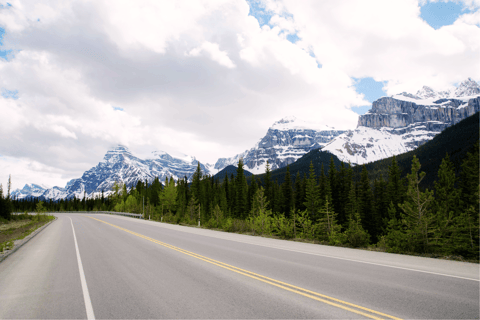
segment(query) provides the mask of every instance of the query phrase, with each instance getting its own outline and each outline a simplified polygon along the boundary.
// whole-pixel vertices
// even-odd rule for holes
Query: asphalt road
[[[479,319],[479,265],[474,264],[324,246],[226,233],[101,214],[58,214],[58,219],[0,264],[0,319],[75,319],[80,318],[115,319],[290,319],[294,318],[317,319],[388,318],[415,319]]]

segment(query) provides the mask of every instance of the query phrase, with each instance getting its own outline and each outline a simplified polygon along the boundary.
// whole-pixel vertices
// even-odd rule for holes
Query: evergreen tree
[[[331,245],[342,244],[341,230],[341,226],[337,222],[337,215],[334,210],[327,196],[324,203],[324,204],[319,211],[319,215],[318,224],[320,228],[320,239],[328,241]]]
[[[462,169],[460,175],[459,188],[460,186],[461,194],[462,207],[466,212],[473,207],[474,209],[479,210],[479,200],[478,196],[479,190],[479,145],[478,140],[473,149],[473,152],[468,152],[466,157],[463,161],[461,167]],[[475,214],[475,217],[478,222],[478,214]]]
[[[300,177],[300,173],[297,171],[296,177],[295,180],[294,201],[294,206],[296,210],[303,210],[303,204],[305,195],[304,194],[304,190],[302,181]]]
[[[331,198],[331,195],[329,194],[331,191],[330,187],[329,182],[325,173],[324,166],[322,162],[320,173],[318,186],[319,206],[323,206],[326,198]]]
[[[453,246],[451,235],[454,227],[454,219],[458,216],[460,207],[460,190],[455,188],[456,180],[454,167],[447,154],[445,158],[443,159],[438,172],[438,180],[434,182],[435,190],[434,212],[436,212],[437,227],[436,230],[435,243],[447,254],[452,254]]]
[[[243,163],[243,159],[240,159],[238,165],[237,170],[237,174],[235,178],[235,193],[236,191],[235,198],[235,216],[240,219],[246,218],[247,214],[247,185],[246,180],[244,174]]]
[[[399,167],[395,156],[393,156],[391,165],[389,168],[389,173],[387,189],[387,201],[388,203],[392,202],[396,208],[400,203],[403,203],[405,192],[403,182],[401,178],[400,168]],[[400,216],[395,217],[398,219]]]
[[[6,198],[3,194],[3,188],[1,184],[0,185],[0,218],[3,219],[10,220],[11,216],[11,209],[12,209],[9,197],[7,196]]]
[[[374,181],[374,192],[375,210],[377,214],[378,224],[377,223],[378,229],[378,233],[385,233],[387,225],[389,219],[388,212],[388,204],[389,206],[386,188],[387,184],[380,175],[380,179]]]
[[[358,209],[363,225],[364,229],[369,233],[374,243],[377,242],[378,230],[378,220],[375,209],[375,205],[373,200],[373,196],[370,185],[370,182],[368,178],[368,172],[364,164],[363,166],[361,174],[359,190],[358,197]]]
[[[268,160],[267,159],[264,183],[265,192],[264,193],[269,203],[269,208],[267,209],[272,209],[273,207],[273,187],[272,182],[270,165]]]
[[[312,161],[310,164],[309,177],[306,183],[305,200],[304,204],[310,220],[315,222],[319,218],[318,211],[320,204],[319,194],[316,178]]]
[[[433,198],[433,192],[426,189],[423,193],[420,189],[419,185],[425,176],[424,172],[419,172],[421,166],[419,161],[414,155],[412,162],[412,166],[411,173],[407,175],[408,183],[406,200],[402,204],[398,205],[403,212],[403,220],[407,228],[409,242],[411,251],[420,251],[427,252],[429,248],[431,236],[433,232],[433,228],[434,218],[430,210]]]
[[[284,183],[283,183],[281,188],[282,198],[280,213],[284,213],[287,218],[289,218],[291,209],[293,208],[293,192],[290,173],[289,168],[289,166],[287,165]]]
[[[330,204],[336,212],[338,212],[340,207],[339,203],[340,199],[340,189],[339,182],[337,178],[337,170],[335,166],[335,163],[332,156],[331,158],[330,156],[329,169],[328,176],[329,184],[331,195],[331,200]],[[322,200],[324,199],[323,197]]]
[[[201,169],[200,162],[198,162],[196,171],[195,172],[192,177],[191,190],[192,196],[194,196],[197,200],[197,201],[201,202],[202,198],[201,189],[201,181],[203,177],[203,175]]]

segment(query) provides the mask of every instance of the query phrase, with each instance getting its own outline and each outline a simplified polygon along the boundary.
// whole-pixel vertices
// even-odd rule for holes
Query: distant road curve
[[[293,318],[306,319],[346,319],[356,318],[381,319],[479,319],[479,265],[475,264],[325,246],[241,235],[102,214],[56,214],[58,219],[30,241],[0,264],[0,319],[88,318],[109,319],[239,319]]]

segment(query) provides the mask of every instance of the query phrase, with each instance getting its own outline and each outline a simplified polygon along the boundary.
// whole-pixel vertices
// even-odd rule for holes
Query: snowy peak
[[[425,86],[414,95],[410,93],[404,93],[388,97],[383,97],[373,102],[371,110],[359,117],[357,129],[340,136],[321,150],[326,150],[338,156],[341,160],[359,164],[370,162],[413,150],[431,139],[446,128],[472,115],[480,110],[480,87],[476,82],[469,78],[458,86],[455,90],[443,91],[438,92],[429,87]]]
[[[118,145],[110,150],[108,150],[104,157],[104,161],[108,163],[109,162],[117,162],[125,158],[135,158],[133,155],[127,147],[122,145]]]
[[[268,160],[272,170],[286,166],[294,162],[303,155],[311,150],[320,148],[331,140],[346,131],[340,131],[317,122],[310,121],[306,121],[290,116],[275,122],[268,130],[265,136],[251,149],[230,158],[220,158],[215,164],[215,170],[221,170],[229,165],[237,165],[240,158],[242,158],[247,170],[255,174],[264,173],[266,166]]]
[[[289,116],[281,119],[281,120],[275,122],[269,129],[275,130],[279,130],[283,131],[290,130],[313,130],[318,131],[331,130],[335,130],[335,128],[324,125],[317,122],[312,122],[299,119],[293,116]]]
[[[192,156],[187,155],[180,153],[176,153],[172,155],[164,151],[159,150],[159,151],[152,151],[153,159],[171,160],[175,160],[174,159],[182,161],[189,163],[195,162],[196,164],[196,158]]]
[[[32,197],[38,197],[42,195],[42,194],[49,188],[43,185],[33,184],[27,184],[21,189],[17,189],[11,192],[11,197],[17,199],[22,199]]]
[[[152,151],[153,159],[142,159],[136,156],[126,147],[122,145],[119,145],[109,150],[108,150],[103,159],[94,167],[84,172],[81,178],[73,179],[68,182],[64,188],[55,187],[51,188],[43,188],[33,185],[26,185],[24,189],[15,191],[19,198],[32,197],[38,197],[41,199],[49,199],[58,200],[68,198],[74,198],[81,199],[85,196],[89,198],[102,194],[109,195],[116,181],[126,184],[129,189],[139,181],[151,183],[156,178],[163,182],[168,177],[177,180],[185,178],[190,181],[197,167],[198,161],[192,156],[182,155],[178,158],[163,151]],[[201,164],[200,167],[204,174],[212,174],[211,168]]]
[[[475,96],[480,95],[480,85],[476,82],[470,78],[469,78],[463,82],[459,85],[455,91],[455,95],[456,97],[460,97]]]
[[[404,92],[391,97],[404,100],[404,98],[411,99],[408,101],[420,100],[424,100],[420,103],[427,103],[435,100],[442,99],[459,99],[463,98],[476,96],[480,95],[480,86],[477,82],[470,78],[469,78],[464,81],[458,85],[458,87],[443,91],[436,91],[430,87],[426,86],[419,90],[414,94]]]

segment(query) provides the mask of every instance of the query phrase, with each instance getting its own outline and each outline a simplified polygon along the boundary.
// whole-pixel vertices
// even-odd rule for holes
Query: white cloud
[[[195,57],[199,56],[203,51],[214,61],[218,62],[219,64],[228,68],[235,68],[236,66],[230,59],[226,51],[221,51],[218,44],[205,41],[202,45],[193,49],[185,55]]]
[[[354,89],[352,78],[372,77],[378,81],[386,81],[388,92],[415,91],[424,84],[441,87],[472,77],[480,80],[478,17],[476,12],[462,15],[454,25],[435,30],[419,18],[420,9],[417,1],[325,1],[303,0],[266,1],[261,5],[272,14],[270,25],[260,26],[257,20],[249,14],[249,5],[243,0],[199,1],[115,1],[114,5],[109,1],[14,0],[9,8],[0,10],[0,25],[5,28],[4,46],[15,51],[15,57],[7,62],[0,58],[0,88],[18,91],[18,100],[0,98],[0,134],[5,137],[0,143],[0,154],[11,163],[1,173],[19,175],[20,167],[32,163],[41,164],[30,171],[33,182],[64,181],[78,176],[99,162],[108,148],[120,142],[140,152],[159,150],[191,154],[204,162],[214,162],[220,157],[232,156],[253,146],[272,123],[287,114],[342,128],[355,127],[358,116],[350,108],[368,104]],[[300,39],[294,45],[285,38],[295,33]]]

